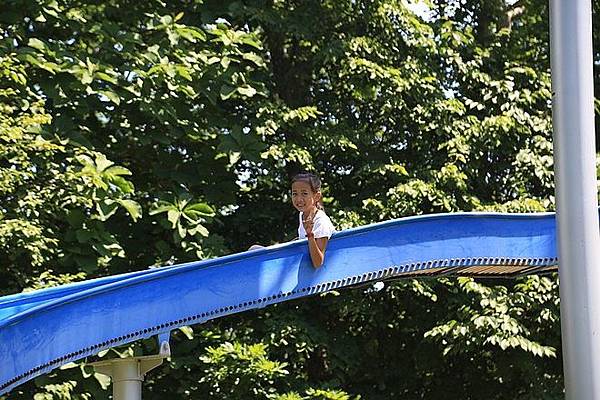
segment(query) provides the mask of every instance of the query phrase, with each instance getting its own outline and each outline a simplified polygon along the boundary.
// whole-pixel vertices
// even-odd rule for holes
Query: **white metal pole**
[[[552,83],[554,95],[553,108],[554,150],[560,287],[562,343],[566,398],[570,400],[600,400],[600,240],[598,212],[593,98],[593,61],[592,57],[591,0],[550,0],[550,28]]]
[[[145,377],[141,373],[138,360],[134,357],[130,358],[122,359],[122,362],[114,363],[112,369],[113,397],[114,400],[142,400],[142,382]]]
[[[97,362],[91,364],[97,372],[111,377],[113,385],[113,400],[142,400],[142,383],[146,373],[160,365],[166,357],[165,353],[153,356],[130,357]]]

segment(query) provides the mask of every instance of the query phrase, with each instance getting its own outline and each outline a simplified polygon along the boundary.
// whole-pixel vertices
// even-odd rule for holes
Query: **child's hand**
[[[311,233],[312,235],[313,223],[313,219],[314,215],[310,215],[306,217],[308,218],[302,220],[304,228],[306,232],[306,233],[308,237]]]

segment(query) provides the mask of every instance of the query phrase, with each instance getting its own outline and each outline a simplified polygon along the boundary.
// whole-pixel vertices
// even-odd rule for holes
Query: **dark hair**
[[[311,189],[314,193],[320,192],[321,188],[321,182],[319,178],[315,175],[311,173],[298,173],[291,178],[291,183],[300,182],[298,181],[306,182],[310,185]],[[323,201],[322,203],[322,196],[317,204],[317,208],[324,211]]]

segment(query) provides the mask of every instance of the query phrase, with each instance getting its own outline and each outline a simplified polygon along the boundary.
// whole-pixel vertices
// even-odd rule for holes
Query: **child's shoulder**
[[[322,209],[317,209],[317,211],[315,215],[316,216],[323,216],[329,218],[325,211]]]
[[[331,220],[330,218],[324,210],[320,209],[319,209],[315,215],[316,220],[317,218],[321,219],[320,218],[327,220],[331,222]]]

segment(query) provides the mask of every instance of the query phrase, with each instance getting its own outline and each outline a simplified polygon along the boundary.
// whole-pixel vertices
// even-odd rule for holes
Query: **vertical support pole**
[[[561,310],[561,322],[566,398],[570,400],[600,400],[600,239],[598,213],[593,97],[593,61],[592,57],[591,0],[550,0],[550,27],[552,82],[554,95],[553,104],[554,155],[556,194]]]
[[[112,364],[112,372],[111,376],[113,385],[113,399],[134,400],[142,400],[142,383],[144,376],[140,373],[139,362],[134,358],[127,358],[120,362]]]
[[[161,355],[156,356],[132,357],[97,362],[91,364],[97,372],[111,377],[113,385],[113,400],[142,400],[142,383],[146,373],[162,364],[165,357]]]

